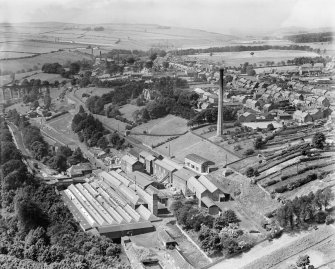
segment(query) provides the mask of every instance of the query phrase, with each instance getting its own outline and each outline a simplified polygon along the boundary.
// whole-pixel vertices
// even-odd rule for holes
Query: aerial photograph
[[[0,269],[335,269],[335,0],[0,0]]]

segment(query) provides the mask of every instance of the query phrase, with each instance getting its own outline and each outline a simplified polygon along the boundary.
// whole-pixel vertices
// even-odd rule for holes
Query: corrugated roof
[[[196,173],[185,168],[183,168],[177,171],[173,174],[173,177],[178,177],[186,181],[191,177],[194,176],[198,175]]]
[[[160,160],[155,160],[154,163],[159,166],[171,172],[175,171],[176,169],[176,168],[168,164],[167,163]]]
[[[101,178],[107,183],[113,187],[117,187],[121,185],[121,182],[115,177],[108,173],[104,171],[100,172],[102,173],[99,173],[100,178]]]
[[[149,220],[151,216],[151,212],[145,207],[142,205],[140,205],[136,210],[141,216],[143,219],[148,220]]]
[[[108,173],[116,178],[122,183],[127,186],[129,186],[131,182],[130,181],[130,180],[116,172],[117,171],[111,171]]]
[[[219,189],[206,177],[207,176],[201,175],[198,179],[199,182],[212,193],[216,191],[217,190]]]
[[[187,186],[191,191],[195,191],[197,193],[202,193],[206,191],[206,188],[194,177],[192,177],[187,180]]]
[[[188,159],[196,163],[201,165],[207,162],[208,162],[210,161],[196,154],[189,154],[185,156],[185,159]]]
[[[149,185],[153,183],[153,180],[151,180],[151,177],[141,172],[137,171],[136,171],[132,173],[128,173],[128,175],[132,180],[134,184],[136,180],[136,185],[138,185],[142,188],[144,189],[149,186]]]
[[[100,234],[116,232],[129,230],[133,230],[147,228],[153,228],[153,225],[148,221],[143,221],[145,222],[132,223],[120,225],[108,225],[97,227],[97,231],[98,230]]]
[[[118,189],[133,205],[135,205],[140,202],[140,199],[138,195],[132,190],[126,186],[122,184],[121,184]]]
[[[208,197],[206,196],[207,197],[202,197],[201,201],[205,204],[207,208],[209,208],[213,206],[216,206],[212,200]]]

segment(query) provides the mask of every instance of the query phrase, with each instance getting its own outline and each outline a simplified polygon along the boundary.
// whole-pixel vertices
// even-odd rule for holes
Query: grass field
[[[176,135],[185,133],[188,129],[189,128],[185,125],[187,124],[187,120],[182,118],[171,115],[166,116],[166,117],[153,120],[151,120],[147,123],[138,126],[133,129],[132,132],[143,133],[143,131],[147,131],[148,134],[163,135]]]
[[[90,87],[87,87],[83,88],[79,88],[75,93],[77,97],[83,100],[86,100],[86,98],[83,99],[82,95],[85,94],[101,96],[104,94],[109,93],[111,91],[113,91],[113,88],[108,88]]]
[[[132,116],[133,112],[137,111],[135,110],[139,110],[144,107],[140,107],[135,105],[129,104],[127,104],[123,106],[118,110],[121,112],[123,118],[124,117],[128,119],[128,120],[133,121],[133,117]]]
[[[199,155],[211,161],[215,162],[215,165],[218,166],[225,165],[227,158],[228,163],[233,162],[240,159],[237,156],[214,144],[203,139],[202,138],[191,133],[186,133],[188,134],[183,135],[176,139],[169,142],[171,155],[175,157],[179,162],[184,162],[184,157],[188,154],[194,153]],[[156,148],[156,150],[162,154],[168,157],[169,149],[165,144]]]
[[[52,83],[56,80],[60,81],[67,80],[60,75],[58,74],[50,74],[41,72],[41,73],[36,74],[28,77],[26,79],[30,80],[33,79],[40,79],[42,81],[50,81],[48,82]]]
[[[64,65],[68,61],[76,61],[86,59],[92,59],[89,55],[74,51],[68,52],[70,51],[61,51],[59,52],[49,53],[36,56],[36,57],[11,60],[2,60],[0,66],[1,71],[8,71],[15,72],[19,71],[23,69],[27,71],[38,68],[39,69],[46,63],[50,63],[57,62]]]
[[[232,66],[238,66],[246,62],[253,64],[255,63],[264,65],[268,61],[273,61],[276,63],[281,61],[285,61],[290,60],[296,57],[315,57],[319,54],[312,52],[303,51],[295,50],[265,50],[263,51],[255,51],[253,56],[249,54],[252,51],[234,52],[230,52],[214,53],[211,57],[208,52],[205,54],[189,55],[186,57],[195,58],[201,60],[205,60],[211,62],[217,63],[218,62],[224,62],[225,65]]]
[[[0,51],[0,59],[17,58],[21,57],[25,57],[34,55],[34,54],[23,52],[22,52]]]

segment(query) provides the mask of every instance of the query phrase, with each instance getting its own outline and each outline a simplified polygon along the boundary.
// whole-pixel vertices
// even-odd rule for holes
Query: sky
[[[113,23],[127,23],[156,24],[192,28],[228,34],[241,33],[266,33],[284,27],[301,27],[308,28],[331,27],[335,28],[335,0],[163,0],[35,0],[0,0],[0,22],[36,22],[51,21],[90,24]]]

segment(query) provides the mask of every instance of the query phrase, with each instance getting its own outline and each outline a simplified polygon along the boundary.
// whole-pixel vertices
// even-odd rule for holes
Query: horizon
[[[304,28],[308,30],[324,28],[330,28],[335,29],[335,19],[333,15],[335,8],[335,2],[330,0],[282,0],[278,1],[272,0],[228,0],[224,1],[214,0],[205,1],[197,0],[187,0],[181,1],[173,0],[168,3],[158,0],[102,0],[98,1],[82,0],[76,0],[72,1],[62,0],[55,2],[51,0],[29,0],[22,3],[18,0],[0,0],[0,4],[4,7],[0,11],[1,23],[44,23],[49,22],[69,24],[128,24],[159,25],[194,29],[221,34],[234,35],[255,35],[260,34],[265,35],[277,30],[295,28]],[[207,17],[211,20],[202,19]]]

